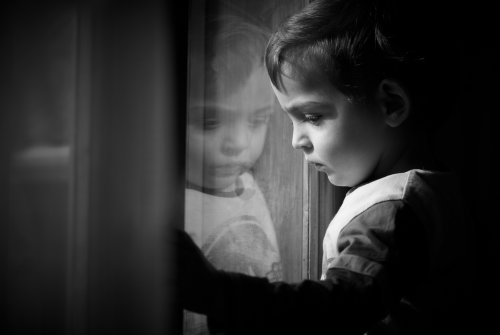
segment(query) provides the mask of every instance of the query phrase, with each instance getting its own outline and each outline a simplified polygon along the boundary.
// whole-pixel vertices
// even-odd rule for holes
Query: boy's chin
[[[238,175],[234,175],[236,176],[232,176],[218,177],[212,180],[204,182],[202,187],[206,189],[214,190],[222,192],[231,192],[235,190],[237,181]]]
[[[335,177],[331,175],[327,175],[329,181],[332,185],[337,186],[343,186],[339,184],[339,180],[338,182],[336,177],[335,179]]]
[[[345,178],[343,178],[336,174],[328,174],[327,176],[330,183],[335,186],[342,187],[352,187],[353,185],[354,184]]]

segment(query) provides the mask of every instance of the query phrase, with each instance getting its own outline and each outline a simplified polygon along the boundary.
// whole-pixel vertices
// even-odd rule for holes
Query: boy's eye
[[[220,126],[220,121],[218,118],[210,117],[205,117],[203,121],[203,129],[206,130],[213,130]]]
[[[253,128],[257,128],[264,125],[268,123],[269,117],[269,115],[267,114],[258,114],[260,115],[255,115],[250,118],[249,121],[251,127]]]
[[[321,120],[322,116],[318,114],[311,114],[305,113],[303,116],[303,121],[308,122],[312,124],[317,124]]]
[[[197,107],[190,110],[189,121],[188,119],[189,124],[203,131],[208,131],[217,129],[221,125],[222,121],[220,116],[217,110],[209,108],[201,108]]]
[[[218,109],[209,106],[205,106],[203,117],[203,130],[213,130],[217,128],[221,125],[221,121],[222,122],[220,113]]]

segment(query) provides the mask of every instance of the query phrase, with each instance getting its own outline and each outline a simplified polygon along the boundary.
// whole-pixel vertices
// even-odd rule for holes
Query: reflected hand
[[[185,231],[181,230],[176,230],[176,234],[177,242],[176,241],[178,286],[181,301],[183,308],[197,313],[206,314],[210,311],[211,307],[214,305],[220,283],[220,272],[208,261],[199,248]]]

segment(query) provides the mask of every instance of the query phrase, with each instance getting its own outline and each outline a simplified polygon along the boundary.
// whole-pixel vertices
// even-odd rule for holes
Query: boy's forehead
[[[335,105],[349,101],[349,98],[343,94],[340,90],[331,83],[325,75],[309,76],[296,75],[296,72],[291,74],[289,72],[281,75],[279,88],[273,85],[273,90],[275,95],[283,110],[289,112],[306,108]]]
[[[289,63],[284,63],[281,68],[278,80],[278,87],[274,87],[274,89],[285,94],[292,93],[298,90],[301,92],[318,93],[330,91],[335,88],[324,72],[320,71],[314,67],[296,66]]]
[[[203,96],[199,96],[192,100],[196,101],[195,105],[218,110],[220,112],[229,112],[236,113],[249,112],[259,110],[271,109],[274,101],[273,93],[267,75],[264,70],[260,69],[252,72],[247,78],[236,78],[232,77],[228,78],[221,77],[207,85]]]
[[[269,103],[267,104],[260,104],[242,107],[240,106],[229,105],[218,103],[205,103],[205,104],[192,105],[189,111],[190,119],[196,120],[209,119],[216,119],[221,121],[226,120],[230,120],[240,122],[246,122],[252,118],[257,117],[267,117],[273,114],[273,105]],[[225,126],[234,126],[231,124],[225,124]]]
[[[240,100],[267,100],[272,99],[272,92],[268,77],[264,67],[256,67],[243,76],[237,76],[233,73],[223,73],[213,76],[209,76],[205,81],[205,98],[211,100],[229,100],[233,99]]]

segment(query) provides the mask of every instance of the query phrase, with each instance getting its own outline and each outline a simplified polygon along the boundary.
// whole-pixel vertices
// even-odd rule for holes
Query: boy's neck
[[[222,189],[218,189],[201,186],[197,185],[193,183],[187,182],[187,189],[191,189],[207,194],[214,196],[227,198],[231,198],[240,196],[245,190],[244,184],[239,176],[234,183],[227,187]]]
[[[405,142],[393,151],[391,155],[386,157],[385,161],[381,161],[368,181],[379,179],[392,174],[401,173],[414,169],[428,170],[435,171],[440,171],[444,170],[436,160],[433,153],[432,147],[428,141],[424,139]]]

